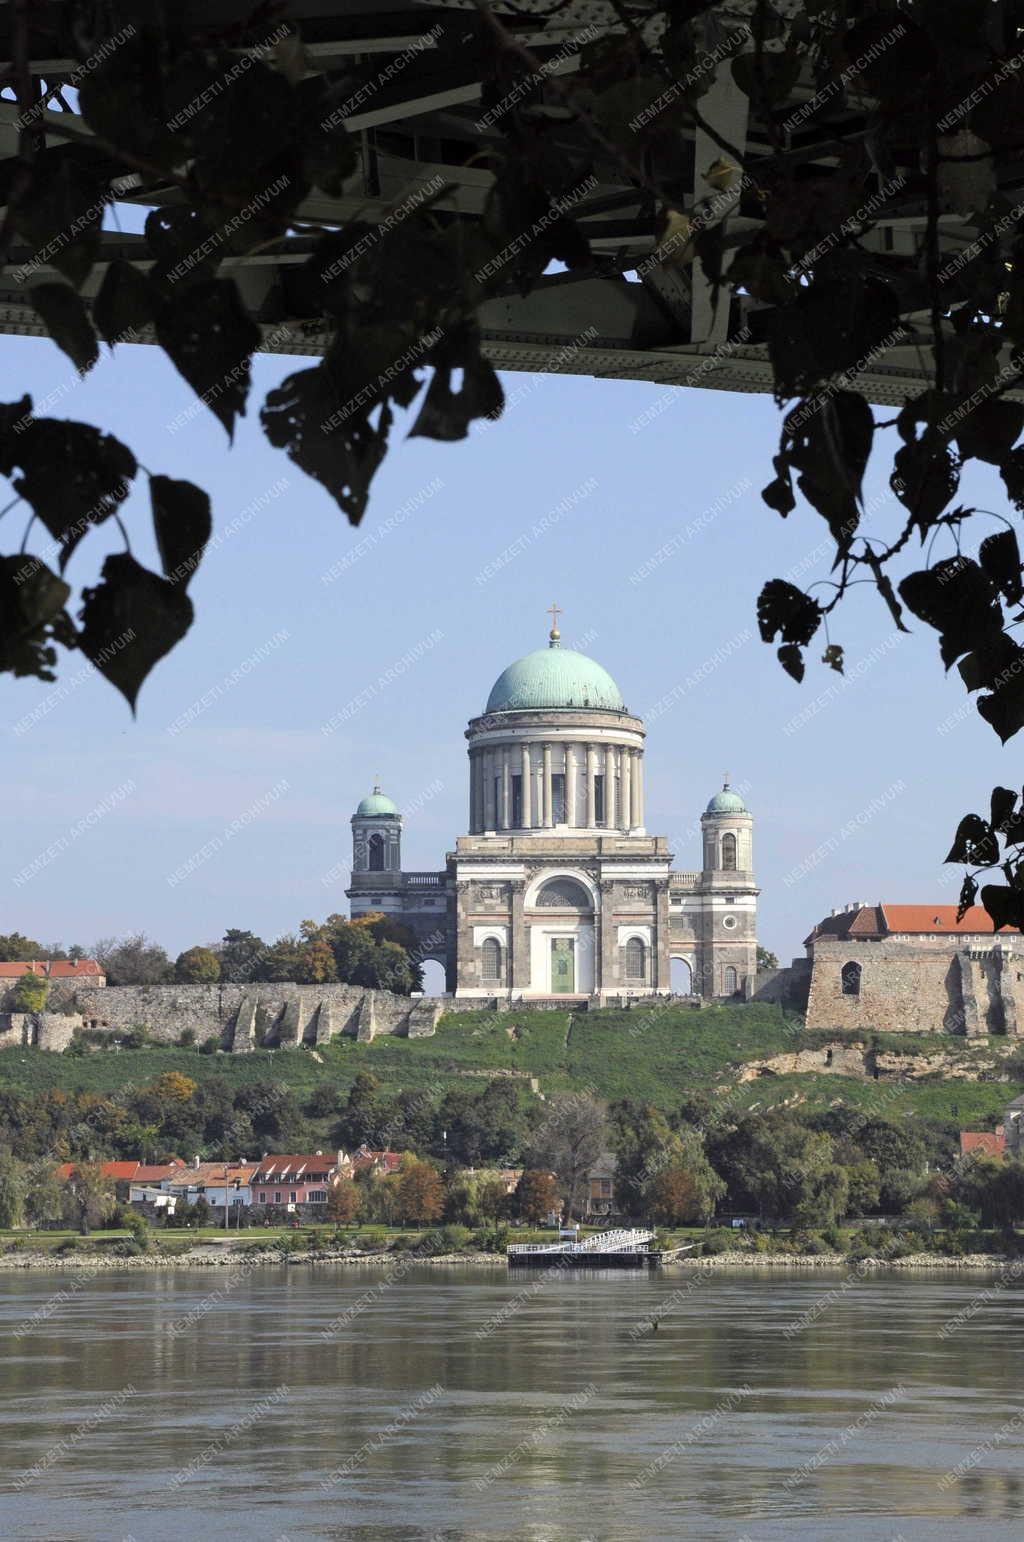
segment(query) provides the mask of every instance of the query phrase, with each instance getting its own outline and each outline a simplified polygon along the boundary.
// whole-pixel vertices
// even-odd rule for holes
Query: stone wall
[[[253,985],[170,985],[108,987],[101,991],[81,991],[54,985],[47,1004],[84,1027],[125,1031],[144,1027],[158,1042],[175,1043],[186,1029],[200,1042],[217,1035],[223,1047],[242,1049],[303,1043],[323,1043],[340,1034],[370,1038],[376,1033],[405,1034],[413,1027],[414,1037],[432,1032],[440,1013],[457,1007],[443,998],[412,998],[340,984],[301,986],[284,982]]]
[[[823,938],[814,944],[806,1022],[809,1028],[958,1033],[971,1037],[993,1034],[1018,1035],[1024,1026],[1024,940],[1002,937],[992,945],[966,947],[958,937],[846,942]],[[849,962],[861,966],[859,993],[843,993],[842,970]]]

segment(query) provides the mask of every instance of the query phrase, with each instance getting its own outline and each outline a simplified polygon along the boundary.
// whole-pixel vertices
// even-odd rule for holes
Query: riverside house
[[[331,1187],[337,1183],[340,1177],[351,1172],[351,1161],[341,1150],[333,1153],[316,1152],[311,1154],[285,1155],[265,1155],[258,1165],[251,1181],[252,1205],[257,1206],[283,1206],[291,1212],[303,1207],[322,1208],[326,1205]]]

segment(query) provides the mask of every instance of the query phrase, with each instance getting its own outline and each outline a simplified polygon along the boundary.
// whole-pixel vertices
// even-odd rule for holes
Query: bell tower
[[[351,820],[353,843],[352,873],[375,873],[398,874],[401,870],[401,843],[402,817],[397,807],[376,783],[371,794],[361,800]]]

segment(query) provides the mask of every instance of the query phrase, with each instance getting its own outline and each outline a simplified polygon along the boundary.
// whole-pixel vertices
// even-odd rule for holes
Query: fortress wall
[[[958,1033],[971,1037],[995,1033],[1018,1033],[1024,1020],[1024,960],[1018,939],[1000,938],[998,954],[976,949],[980,956],[967,957],[971,952],[958,937],[905,940],[853,941],[820,939],[815,943],[806,1021],[809,1028]],[[849,961],[862,966],[859,995],[842,994],[841,969]]]

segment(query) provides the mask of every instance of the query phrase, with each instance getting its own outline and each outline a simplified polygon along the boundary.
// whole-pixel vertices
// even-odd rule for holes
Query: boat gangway
[[[661,1252],[650,1249],[656,1235],[653,1231],[641,1228],[617,1228],[594,1234],[582,1239],[564,1238],[558,1242],[546,1244],[510,1244],[507,1248],[507,1263],[511,1267],[556,1268],[565,1269],[588,1268],[638,1268],[661,1263]]]

